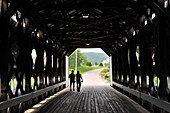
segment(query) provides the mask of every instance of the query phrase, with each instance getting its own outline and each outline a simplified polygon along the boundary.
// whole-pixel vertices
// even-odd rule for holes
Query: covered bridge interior
[[[170,111],[169,103],[170,101],[170,89],[167,80],[170,80],[170,6],[170,0],[95,0],[11,0],[0,0],[0,110],[4,113],[8,111],[15,112],[22,112],[33,105],[61,89],[65,88],[66,74],[66,60],[65,56],[69,56],[74,51],[78,48],[100,48],[111,57],[112,82],[111,86],[123,93],[129,95],[134,99],[143,105],[149,103],[149,109],[154,106],[157,112],[162,111]],[[11,90],[11,80],[13,76],[17,80],[16,90]],[[35,79],[34,83],[31,82],[32,77]],[[157,83],[154,82],[155,76],[157,79]]]

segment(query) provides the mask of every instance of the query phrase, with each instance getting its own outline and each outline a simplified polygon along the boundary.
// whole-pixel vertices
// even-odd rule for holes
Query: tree
[[[110,66],[109,62],[105,62],[107,63],[104,63],[105,68],[106,67]]]
[[[100,63],[99,66],[103,66],[103,63]]]
[[[74,51],[69,57],[69,67],[75,67],[75,63],[76,53]]]
[[[78,52],[78,61],[79,59],[78,65],[85,65],[87,62],[87,56],[85,54],[81,53]]]
[[[87,56],[85,54],[81,53],[79,49],[77,51],[77,66],[85,65],[87,61]],[[69,60],[69,67],[75,67],[76,51],[75,51],[70,55]]]
[[[95,65],[98,65],[97,61],[96,63],[95,61]]]
[[[86,65],[88,66],[92,66],[92,63],[91,62],[87,62]]]

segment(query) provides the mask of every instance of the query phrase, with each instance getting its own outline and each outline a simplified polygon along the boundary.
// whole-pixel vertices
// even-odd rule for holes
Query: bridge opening
[[[71,74],[71,71],[74,70],[74,74],[76,74],[78,70],[84,79],[84,81],[86,81],[85,79],[95,79],[92,77],[93,75],[87,77],[83,77],[87,75],[85,73],[91,70],[99,69],[98,77],[104,79],[109,83],[110,81],[110,70],[111,72],[110,65],[110,57],[100,48],[77,48],[69,57],[68,67],[69,67],[67,72],[70,73],[66,76],[68,77],[69,74]],[[92,81],[95,82],[95,80]],[[85,84],[88,85],[88,83]]]

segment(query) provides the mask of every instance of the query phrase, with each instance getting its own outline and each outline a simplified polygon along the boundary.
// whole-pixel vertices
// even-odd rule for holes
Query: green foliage
[[[99,66],[103,66],[102,62],[101,64],[100,62]]]
[[[110,83],[110,76],[109,74],[107,79]]]
[[[96,63],[95,61],[95,65],[98,65],[97,61]]]
[[[109,67],[110,65],[110,63],[108,62],[106,63],[104,63],[105,68],[106,67]]]
[[[86,65],[88,66],[92,66],[92,63],[91,62],[87,62]]]
[[[77,51],[77,66],[84,65],[86,64],[87,60],[87,56],[85,54],[81,53],[79,49]],[[75,67],[76,55],[76,51],[75,51],[70,55],[69,60],[69,67]]]
[[[109,74],[109,69],[107,68],[105,69],[104,69],[99,73],[108,74]]]
[[[109,58],[109,56],[107,54],[103,53],[87,52],[83,53],[87,56],[87,61],[91,62],[93,66],[94,64],[95,66],[95,62],[97,62],[99,65],[99,63],[104,61],[105,60]]]
[[[76,53],[74,51],[69,57],[69,67],[75,67],[75,63]]]

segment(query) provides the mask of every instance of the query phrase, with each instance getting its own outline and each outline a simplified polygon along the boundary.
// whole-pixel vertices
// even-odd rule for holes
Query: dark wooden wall
[[[170,30],[170,13],[169,0],[114,0],[104,1],[98,0],[94,1],[74,0],[58,0],[60,1],[53,0],[49,1],[43,0],[0,0],[0,65],[1,87],[1,93],[0,102],[34,92],[41,89],[58,84],[66,80],[65,65],[65,55],[70,55],[77,47],[90,48],[95,47],[101,48],[110,56],[112,56],[113,77],[113,81],[136,90],[153,96],[169,102],[170,100],[170,92],[167,85],[167,77],[170,76]],[[50,95],[54,92],[50,90],[49,94],[43,94],[22,104],[22,109],[17,105],[9,108],[11,112],[21,112],[30,107],[34,104],[43,99],[48,95]],[[14,75],[18,81],[15,95],[12,91],[9,84],[9,83]],[[159,77],[160,81],[159,87],[155,86],[153,80],[155,76]],[[37,57],[34,65],[31,53],[35,48]],[[31,85],[31,78],[33,75],[35,82],[33,89]],[[44,50],[46,53],[46,66],[44,66]],[[139,62],[136,57],[137,47],[139,54]],[[87,18],[82,17],[84,14],[89,15]],[[147,83],[147,76],[149,76],[149,86]],[[3,113],[7,112],[7,108],[1,111]],[[38,80],[38,76],[40,80],[40,84],[37,83]],[[167,2],[167,7],[165,7],[165,2]],[[12,18],[16,16],[16,21]],[[25,78],[25,86],[23,80]],[[49,83],[47,82],[49,77]]]

